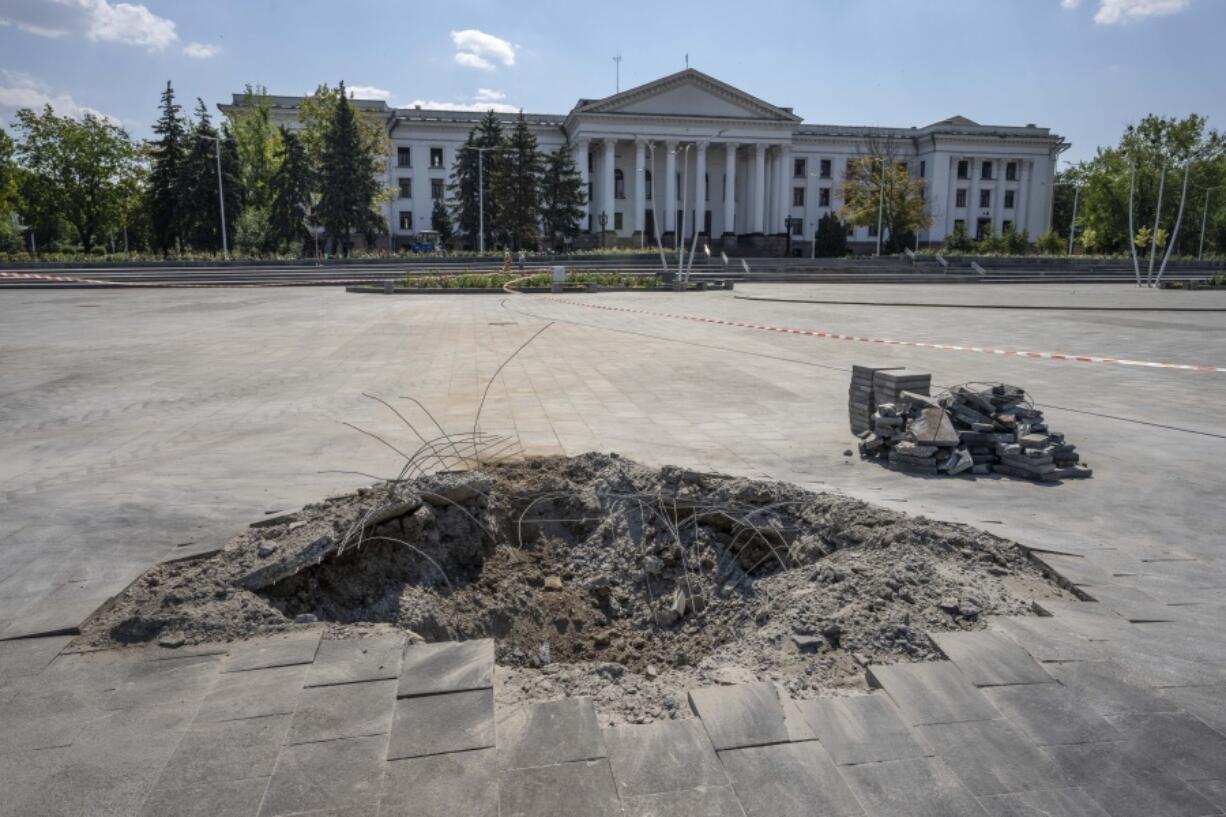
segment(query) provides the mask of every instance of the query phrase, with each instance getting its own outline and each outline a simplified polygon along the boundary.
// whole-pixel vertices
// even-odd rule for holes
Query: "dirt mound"
[[[648,469],[615,455],[589,454],[574,458],[540,458],[363,489],[254,526],[209,559],[155,567],[83,627],[82,641],[96,645],[154,640],[177,644],[225,640],[322,621],[335,632],[391,624],[428,641],[492,636],[496,639],[500,701],[590,693],[610,723],[684,715],[684,691],[693,686],[758,678],[779,680],[798,698],[862,682],[863,663],[928,659],[936,652],[923,631],[977,627],[985,614],[1025,614],[1034,598],[1060,595],[1016,544],[973,529],[911,517],[846,498],[809,492],[788,484],[757,482],[672,468]]]

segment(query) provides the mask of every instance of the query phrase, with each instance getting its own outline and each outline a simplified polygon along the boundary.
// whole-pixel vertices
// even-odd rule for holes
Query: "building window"
[[[625,198],[625,181],[624,172],[620,169],[614,169],[614,198],[620,200]]]
[[[1006,190],[1004,194],[1004,207],[1007,209],[1013,209],[1015,205],[1015,191],[1011,190]]]
[[[975,238],[980,241],[992,234],[991,218],[978,218],[977,223],[976,234]]]
[[[644,172],[645,196],[646,200],[652,200],[653,196],[652,181],[652,174],[650,170],[645,170]]]
[[[613,224],[614,230],[618,231],[622,230],[623,226],[623,212],[614,212]]]
[[[831,178],[832,172],[832,161],[828,159],[822,159],[820,162],[820,177],[826,179]]]
[[[926,178],[926,161],[921,160],[920,165],[920,170],[919,174],[920,178]]]
[[[587,185],[587,202],[590,203],[593,201],[593,182],[589,181]]]
[[[961,219],[956,219],[954,223],[954,229],[956,233],[958,230],[965,231],[965,220]]]
[[[803,158],[795,158],[793,164],[793,174],[794,178],[804,178],[806,175],[806,170],[807,160]]]
[[[1006,172],[1005,176],[1007,181],[1017,181],[1017,162],[1013,161],[1006,164]]]
[[[956,195],[955,206],[961,208],[967,207],[967,188],[960,188],[956,190]]]
[[[1014,226],[1013,222],[1009,220],[1002,221],[1002,234],[1009,234],[1013,232]]]
[[[413,230],[413,213],[410,211],[399,211],[399,228],[402,230]]]
[[[969,160],[960,160],[957,165],[957,179],[964,180],[969,178]]]
[[[440,147],[432,147],[430,150],[430,167],[433,169],[439,169],[443,168],[443,149]]]
[[[411,167],[411,151],[410,147],[402,147],[397,147],[397,167]]]
[[[791,234],[794,236],[801,236],[802,234],[803,220],[798,218],[790,220]]]
[[[831,189],[828,187],[819,188],[819,206],[824,207],[831,207]]]
[[[594,166],[595,154],[591,152],[587,153],[588,159],[588,169],[589,173],[594,172]]]
[[[399,191],[397,196],[401,199],[408,199],[412,198],[412,191],[411,178],[398,178],[398,185]]]
[[[867,234],[869,238],[876,238],[878,234],[878,227],[874,224],[869,224],[867,230]]]
[[[431,179],[431,200],[439,200],[444,198],[444,181],[441,179]]]
[[[794,187],[792,205],[794,207],[804,207],[805,203],[805,188],[801,187]]]
[[[897,165],[898,169],[903,173],[907,173],[909,168],[908,162],[902,161],[904,162],[898,162]]]
[[[981,179],[986,180],[993,180],[993,163],[990,161],[984,161],[981,166]]]
[[[987,208],[991,206],[991,190],[979,190],[979,208]]]

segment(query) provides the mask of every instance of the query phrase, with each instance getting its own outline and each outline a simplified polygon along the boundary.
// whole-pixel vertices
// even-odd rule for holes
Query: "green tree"
[[[562,245],[564,241],[578,235],[586,203],[586,194],[581,177],[575,165],[569,142],[545,156],[540,188],[540,211],[543,236],[553,242],[555,246]]]
[[[353,106],[345,94],[343,81],[334,102],[331,121],[325,134],[320,155],[319,182],[321,196],[318,208],[319,220],[336,251],[347,254],[354,235],[359,234],[369,237],[382,231],[385,226],[375,207],[381,193],[378,177],[381,160],[364,136]]]
[[[220,149],[221,180],[224,197],[227,237],[236,236],[235,228],[242,214],[244,197],[237,150],[233,137],[227,129],[220,133],[213,127],[208,107],[199,99],[189,138],[189,147],[183,166],[181,185],[183,196],[182,201],[188,211],[185,215],[185,235],[195,250],[218,251],[222,249],[221,211],[218,188],[218,150]]]
[[[449,186],[450,196],[453,202],[453,220],[467,248],[476,249],[479,245],[481,186],[480,181],[484,182],[484,218],[486,247],[493,248],[494,226],[500,216],[493,204],[490,188],[492,176],[496,173],[496,148],[502,143],[502,131],[500,123],[492,110],[488,110],[478,125],[470,131],[464,147],[457,152]],[[488,149],[484,154],[475,148]],[[481,173],[481,163],[485,169]]]
[[[280,143],[280,131],[272,122],[271,116],[272,102],[264,87],[248,84],[239,103],[227,111],[228,127],[233,135],[240,165],[240,175],[247,205],[255,208],[266,209],[271,201],[270,181],[277,168]]]
[[[815,245],[814,252],[817,257],[843,257],[848,253],[847,238],[847,228],[833,212],[827,212],[818,222],[815,237]]]
[[[431,229],[438,233],[441,246],[448,247],[453,237],[454,230],[450,214],[442,198],[438,198],[433,201],[431,216]]]
[[[956,222],[953,231],[945,240],[942,246],[943,250],[948,252],[967,253],[975,251],[975,245],[967,233],[964,222]]]
[[[1045,232],[1041,235],[1036,243],[1036,247],[1039,252],[1044,255],[1060,255],[1065,253],[1067,249],[1066,243],[1056,231],[1053,229]]]
[[[184,224],[187,211],[184,205],[184,168],[187,152],[187,124],[176,101],[172,84],[168,82],[161,96],[161,113],[153,128],[156,138],[147,144],[151,165],[148,188],[149,218],[152,243],[163,255],[183,246]]]
[[[910,175],[908,169],[892,155],[889,142],[881,145],[870,139],[868,153],[848,162],[847,169],[840,186],[840,194],[844,203],[839,215],[851,225],[877,227],[880,212],[881,222],[886,232],[883,243],[883,252],[898,252],[912,243],[915,233],[933,223],[924,199],[925,179]]]
[[[53,207],[71,227],[80,246],[87,254],[115,223],[120,197],[120,181],[130,170],[135,158],[135,149],[127,133],[117,126],[95,115],[87,114],[80,119],[57,116],[48,104],[40,115],[26,108],[17,112],[18,130],[22,136],[17,151],[25,168],[42,181],[28,189],[45,198],[41,205]]]
[[[15,147],[11,138],[4,129],[0,127],[0,221],[8,222],[11,214],[16,208],[17,202],[17,166],[15,162]]]
[[[304,222],[310,203],[311,195],[315,188],[315,179],[305,146],[296,134],[282,127],[279,138],[280,147],[277,159],[278,166],[270,180],[271,201],[269,206],[268,227],[269,251],[287,247],[303,251],[312,240]]]

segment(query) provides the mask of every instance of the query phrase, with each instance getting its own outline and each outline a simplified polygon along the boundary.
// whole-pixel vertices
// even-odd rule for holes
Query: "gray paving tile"
[[[1152,756],[1129,751],[1123,743],[1110,742],[1048,747],[1047,751],[1055,758],[1071,785],[1082,787],[1113,817],[1192,817],[1218,814],[1216,807],[1184,781],[1154,764]]]
[[[181,788],[169,788],[155,787],[145,801],[140,813],[144,817],[254,817],[257,813],[268,782],[267,776],[243,780],[214,782]]]
[[[32,638],[0,642],[0,685],[17,678],[37,674],[47,667],[60,651],[71,641],[72,635],[43,638]]]
[[[1080,743],[1122,739],[1123,735],[1107,721],[1066,688],[1058,684],[1030,684],[1025,685],[984,688],[983,692],[992,703],[1006,718],[1026,732],[1037,745]]]
[[[527,768],[504,769],[499,776],[500,817],[622,817],[622,812],[607,758]]]
[[[251,719],[195,724],[188,730],[167,763],[160,782],[169,788],[264,776],[271,774],[290,721],[288,714]]]
[[[89,722],[105,715],[104,705],[110,693],[77,682],[75,678],[46,679],[40,676],[19,679],[11,684],[0,708],[0,753],[45,749],[71,745],[83,729]]]
[[[380,802],[379,817],[495,817],[499,817],[497,763],[493,748],[391,761],[387,763]]]
[[[63,783],[59,777],[59,772],[69,751],[68,747],[33,751],[12,752],[0,754],[0,806],[0,817],[27,817],[48,812],[61,794]]]
[[[524,703],[498,710],[496,717],[496,730],[499,764],[502,769],[522,768],[606,757],[607,751],[591,700],[587,698],[569,698],[556,701],[537,703]]]
[[[791,738],[778,688],[768,681],[751,684],[728,686],[714,686],[690,690],[688,694],[691,708],[700,718],[716,750],[732,749],[786,742]]]
[[[210,656],[177,659],[170,661],[145,662],[137,661],[131,663],[122,680],[107,701],[107,709],[123,709],[155,706],[177,702],[199,702],[206,696],[218,672],[218,658]]]
[[[296,632],[285,635],[267,637],[232,646],[228,657],[222,665],[222,672],[235,672],[311,663],[314,659],[320,642],[320,631],[314,630],[309,632]]]
[[[309,687],[370,681],[396,679],[399,675],[405,640],[403,636],[394,635],[368,638],[334,639],[322,640],[314,660],[310,666],[305,685]]]
[[[883,666],[875,665],[868,668],[869,681],[883,688],[897,707],[908,725],[916,725],[994,719],[1000,715],[986,698],[949,662],[941,661]]]
[[[350,737],[384,734],[390,731],[396,700],[396,684],[394,679],[305,689],[300,693],[286,741],[291,744]]]
[[[1174,703],[1221,733],[1226,735],[1226,683],[1221,685],[1186,687],[1173,687],[1157,690],[1157,694],[1164,699]]]
[[[802,713],[837,765],[842,765],[916,758],[931,755],[931,751],[918,740],[913,730],[904,723],[897,709],[884,692],[874,694],[810,700],[797,702]]]
[[[1163,697],[1129,679],[1126,668],[1113,661],[1103,662],[1074,662],[1048,665],[1049,672],[1082,702],[1100,714],[1105,715],[1132,713],[1148,713],[1178,711],[1179,707],[1174,701]]]
[[[695,719],[656,722],[648,725],[626,725],[604,729],[604,739],[619,795],[623,798],[686,789],[727,786],[728,779],[701,722]]]
[[[1184,780],[1226,779],[1226,737],[1191,715],[1183,713],[1159,713],[1155,714],[1130,714],[1109,716],[1107,720],[1128,737],[1129,748],[1151,757],[1151,762]]]
[[[1206,780],[1204,781],[1193,781],[1188,784],[1199,794],[1222,811],[1226,813],[1226,780]]]
[[[986,813],[974,797],[940,758],[913,758],[902,760],[842,767],[840,771],[870,817],[986,817]]]
[[[1004,720],[994,720],[920,726],[918,730],[923,738],[949,766],[974,795],[1002,794],[1039,789],[1064,787],[1068,785],[1053,761],[1028,739],[1024,733]]]
[[[971,683],[980,687],[1007,684],[1049,683],[1053,680],[1033,658],[1024,649],[1007,637],[984,630],[928,633],[930,637]]]
[[[316,811],[340,811],[351,809],[374,811],[377,805],[383,775],[387,736],[372,736],[286,746],[280,753],[259,813],[260,817],[270,817]]]
[[[1078,817],[1111,817],[1084,788],[1066,788],[981,797],[980,802],[991,817]]]
[[[1099,642],[1093,642],[1078,635],[1053,616],[993,616],[989,622],[989,631],[1001,632],[1012,639],[1039,662],[1065,661],[1102,660],[1107,657]]]
[[[488,688],[493,686],[494,656],[494,644],[492,639],[479,639],[469,641],[411,645],[405,649],[401,670],[398,695],[402,697]]]
[[[406,758],[492,747],[495,743],[493,690],[470,690],[463,692],[449,693],[396,700],[387,759]]]
[[[623,798],[622,803],[625,817],[745,817],[745,813],[732,788],[728,786],[716,786],[666,792]]]
[[[832,760],[817,741],[751,747],[720,752],[719,756],[748,817],[851,817],[865,812],[840,775]]]
[[[219,673],[196,715],[196,723],[240,719],[293,713],[297,704],[307,667],[300,665],[256,670],[238,673]]]

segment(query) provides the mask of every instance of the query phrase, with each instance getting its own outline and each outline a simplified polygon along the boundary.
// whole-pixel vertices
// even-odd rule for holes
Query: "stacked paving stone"
[[[970,473],[983,475],[995,473],[1036,481],[1051,482],[1062,479],[1090,477],[1093,471],[1081,464],[1075,446],[1066,442],[1064,435],[1048,429],[1041,411],[1033,407],[1024,390],[1004,383],[980,387],[958,386],[938,397],[929,396],[930,376],[901,369],[870,369],[873,386],[873,407],[866,428],[859,432],[861,457],[867,459],[885,458],[890,469],[929,475]],[[864,374],[853,371],[853,396],[859,382],[864,383]],[[855,407],[851,424],[856,427]]]

